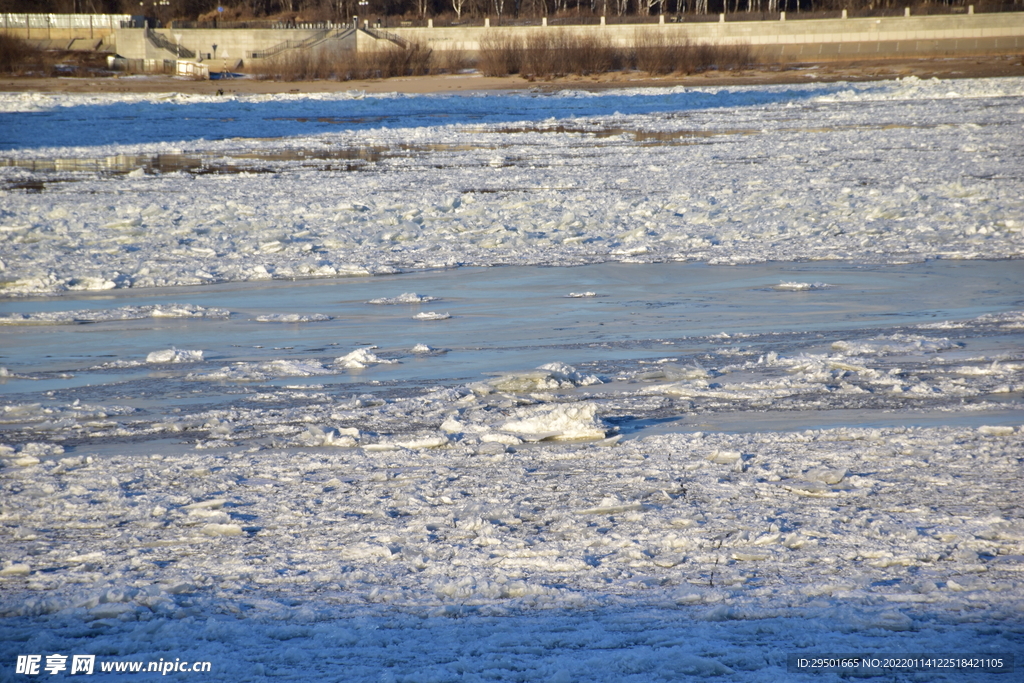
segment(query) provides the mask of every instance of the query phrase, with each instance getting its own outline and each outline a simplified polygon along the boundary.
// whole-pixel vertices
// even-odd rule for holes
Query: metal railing
[[[195,52],[184,47],[177,43],[173,43],[169,40],[164,35],[157,33],[151,29],[147,29],[145,33],[147,40],[156,47],[173,53],[180,58],[192,59],[196,56]]]
[[[237,21],[225,21],[221,20],[211,21],[196,21],[176,19],[170,22],[169,27],[177,29],[271,29],[275,30],[290,29],[302,29],[306,30],[331,29],[341,25],[330,22],[291,22],[259,20]]]
[[[96,29],[121,27],[122,23],[132,21],[132,16],[124,14],[45,14],[5,13],[0,15],[0,28],[7,29]]]
[[[266,49],[253,51],[248,53],[248,59],[264,59],[269,58],[288,50],[309,49],[328,40],[344,38],[354,30],[350,27],[346,26],[322,30],[312,36],[299,41],[288,40]]]
[[[408,41],[400,36],[390,32],[366,26],[362,30],[376,39],[381,40],[387,40],[398,45],[403,48],[408,47]]]

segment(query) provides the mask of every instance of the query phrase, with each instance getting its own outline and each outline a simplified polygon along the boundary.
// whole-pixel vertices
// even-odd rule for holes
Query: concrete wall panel
[[[980,15],[939,15],[879,18],[639,25],[552,27],[489,27],[395,28],[388,31],[411,43],[423,44],[437,51],[454,50],[476,53],[485,36],[503,32],[524,38],[556,31],[604,37],[614,46],[629,47],[635,44],[639,34],[662,36],[667,40],[694,43],[749,44],[765,56],[815,55],[819,58],[839,58],[852,54],[891,57],[906,54],[922,55],[937,52],[944,54],[994,53],[1019,49],[1024,42],[1024,12]],[[165,44],[174,44],[179,36],[181,45],[204,56],[213,54],[213,45],[218,44],[216,59],[231,62],[251,59],[252,53],[270,50],[286,41],[298,42],[312,37],[318,31],[306,29],[158,29]],[[130,58],[173,58],[174,54],[146,39],[144,29],[116,29],[117,53]],[[395,44],[360,31],[339,48],[363,51],[390,49]]]

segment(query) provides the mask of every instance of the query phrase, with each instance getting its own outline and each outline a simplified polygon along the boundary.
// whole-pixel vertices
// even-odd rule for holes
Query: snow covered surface
[[[1024,476],[1024,329],[1022,247],[1024,80],[904,81],[886,83],[450,97],[361,95],[246,97],[0,94],[5,153],[0,171],[0,678],[13,681],[17,655],[94,654],[101,661],[210,660],[214,679],[651,681],[713,676],[720,680],[841,680],[839,673],[805,674],[787,669],[790,654],[1012,654],[1024,666]],[[897,673],[897,680],[1010,680],[973,671]]]
[[[0,167],[3,292],[9,295],[287,278],[335,277],[467,265],[680,261],[735,263],[803,259],[854,259],[876,262],[945,258],[995,258],[1021,255],[1024,225],[1019,159],[1023,78],[948,82],[911,79],[882,83],[584,93],[393,97],[305,96],[227,98],[96,95],[1,94],[8,166]],[[255,151],[240,129],[220,130],[219,118],[262,135]],[[311,131],[306,123],[314,110],[322,121]]]

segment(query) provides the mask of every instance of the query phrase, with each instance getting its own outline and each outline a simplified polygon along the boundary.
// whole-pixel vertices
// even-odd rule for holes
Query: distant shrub
[[[430,65],[431,71],[435,73],[447,73],[451,74],[460,72],[471,67],[473,63],[466,51],[462,50],[444,50],[431,53]]]
[[[50,69],[42,51],[23,40],[7,34],[0,33],[0,73],[11,74],[23,74],[33,72],[40,72],[47,73]]]
[[[634,55],[636,68],[656,76],[671,73],[699,73],[710,70],[735,70],[754,64],[757,60],[749,44],[720,45],[702,44],[693,45],[686,39],[680,42],[672,42],[663,32],[656,30],[641,30],[636,33]]]
[[[549,29],[529,32],[525,37],[503,30],[490,31],[481,39],[476,66],[485,76],[504,76],[518,74],[533,78],[548,78],[567,75],[586,75],[630,68],[656,75],[675,73],[698,73],[712,69],[729,70],[742,68],[757,61],[752,48],[748,44],[726,45],[692,44],[684,38],[681,42],[673,42],[662,30],[639,29],[631,49],[613,47],[608,37],[570,30]],[[255,63],[249,70],[258,78],[287,81],[318,80],[347,80],[421,75],[440,72],[455,73],[471,64],[464,51],[434,52],[426,46],[415,43],[403,48],[393,44],[382,50],[358,53],[350,50],[293,51]]]
[[[338,80],[344,81],[357,79],[384,78],[411,75],[424,75],[431,72],[431,49],[415,43],[404,48],[393,46],[379,51],[359,53],[348,50],[295,51],[263,60],[252,65],[248,70],[259,79],[287,81]]]
[[[610,43],[606,37],[568,31],[548,30],[534,33],[525,41],[521,73],[536,77],[545,78],[570,74],[581,75],[605,72],[621,66],[623,60],[618,51],[611,47]]]
[[[634,44],[634,57],[636,68],[653,75],[667,74],[686,69],[691,50],[690,42],[686,40],[681,43],[672,43],[661,30],[638,30],[635,35]]]
[[[492,31],[487,33],[481,41],[480,46],[477,65],[478,70],[485,76],[505,76],[519,73],[522,67],[523,57],[523,42],[520,37],[504,31]]]
[[[485,36],[481,41],[477,67],[486,76],[502,76],[519,73],[530,77],[545,78],[570,74],[583,75],[604,72],[620,67],[624,61],[619,51],[612,48],[607,38],[570,31],[552,29],[532,32],[523,38],[509,32],[495,31]]]
[[[606,36],[563,30],[550,29],[531,32],[523,38],[507,31],[494,31],[484,37],[480,45],[478,68],[486,76],[503,76],[517,73],[528,77],[547,78],[572,74],[585,75],[634,67],[653,75],[676,73],[697,73],[713,69],[725,70],[742,68],[756,61],[749,44],[720,46],[704,44],[693,45],[685,38],[675,43],[663,30],[638,29],[632,49],[614,48]]]

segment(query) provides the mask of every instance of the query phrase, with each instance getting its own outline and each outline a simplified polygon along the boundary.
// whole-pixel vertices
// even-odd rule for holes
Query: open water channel
[[[990,386],[992,363],[1020,362],[1019,325],[998,324],[999,314],[1022,307],[1024,270],[1019,261],[936,261],[897,265],[864,265],[829,262],[724,266],[667,263],[544,267],[464,268],[334,280],[269,281],[153,290],[122,290],[0,303],[4,395],[11,404],[117,403],[153,420],[231,405],[242,393],[277,392],[274,404],[294,403],[296,390],[316,390],[323,401],[370,394],[384,400],[422,394],[438,386],[462,386],[560,361],[603,380],[572,390],[616,402],[652,384],[706,372],[701,387],[673,403],[643,410],[611,409],[605,419],[626,438],[651,431],[770,431],[842,425],[1018,424],[1022,417],[1019,387]],[[791,360],[854,357],[852,369],[813,379],[822,389],[810,403],[789,404],[803,389],[778,384],[804,371]],[[905,377],[901,396],[861,383],[869,397],[834,391],[845,374],[856,379],[867,371]],[[975,375],[958,375],[969,391],[945,391],[930,381],[966,366],[976,368]],[[381,361],[359,368],[334,361],[360,348]],[[162,362],[150,353],[172,349],[203,352],[182,362]],[[171,311],[178,305],[205,312],[205,317],[150,317],[152,309]],[[8,411],[7,428],[37,429],[36,420],[24,423]],[[370,304],[416,292],[419,303]],[[101,448],[103,439],[84,438],[79,429],[72,443]],[[790,360],[786,368],[765,358]],[[923,382],[931,390],[909,390]]]

